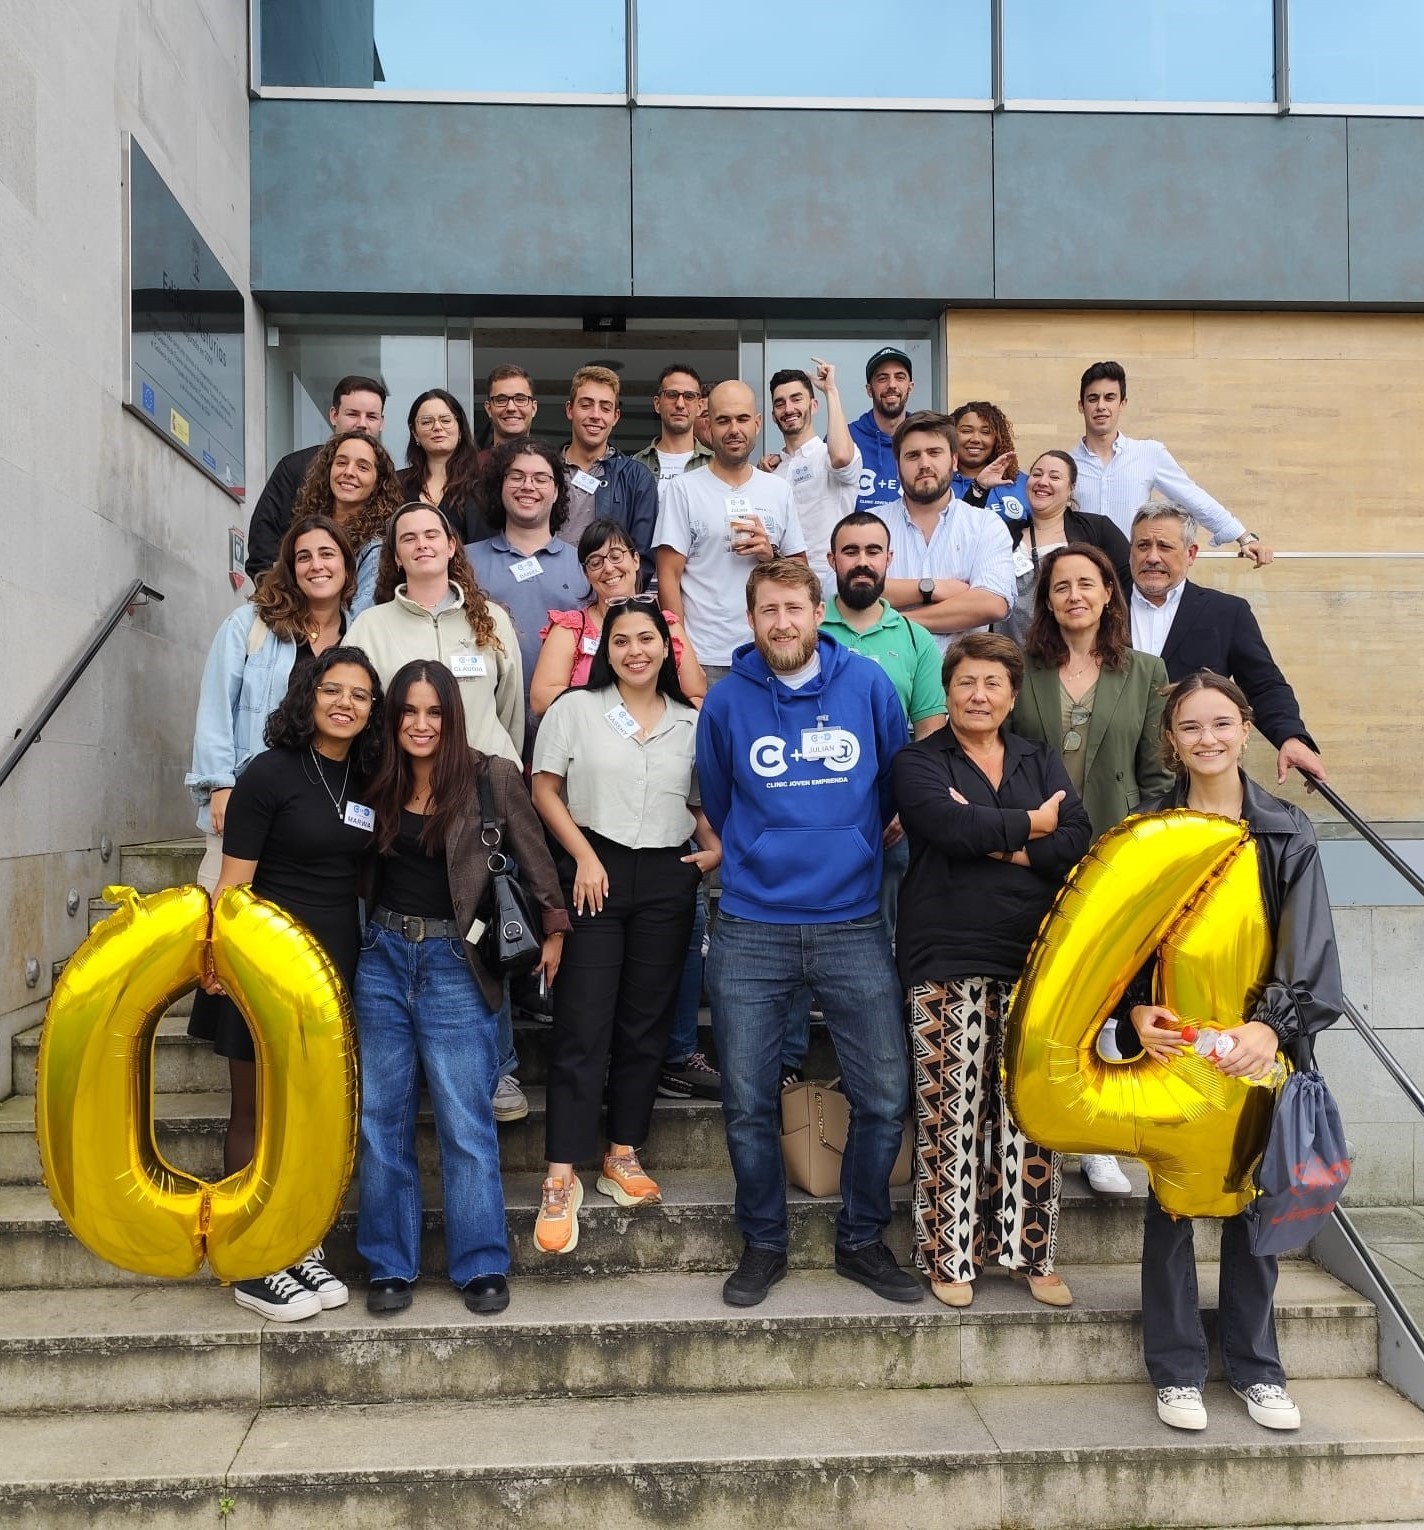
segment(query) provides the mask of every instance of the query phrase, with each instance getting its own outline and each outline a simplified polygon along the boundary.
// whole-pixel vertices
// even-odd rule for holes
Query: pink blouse
[[[549,623],[539,634],[544,640],[555,625],[574,633],[576,641],[575,656],[569,683],[570,687],[586,685],[591,669],[593,651],[601,634],[601,629],[593,624],[591,607],[580,610],[548,611]],[[665,609],[662,614],[670,629],[674,662],[680,666],[685,645],[677,632],[678,617]]]

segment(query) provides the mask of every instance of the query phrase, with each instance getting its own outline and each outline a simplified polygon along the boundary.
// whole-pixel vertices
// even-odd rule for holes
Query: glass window
[[[638,96],[813,98],[988,99],[991,95],[989,0],[903,0],[877,9],[860,0],[824,0],[816,7],[765,4],[765,0],[725,0],[701,14],[661,0],[643,0],[637,14]]]
[[[626,90],[625,0],[529,0],[517,7],[472,6],[465,0],[260,0],[261,83],[269,85],[409,91],[440,91],[516,95],[562,93],[624,94]]]
[[[1274,100],[1274,21],[1272,0],[1098,0],[1091,8],[1071,5],[1062,0],[1003,0],[1004,98],[1018,100],[1209,102],[1269,102]]]
[[[1419,107],[1424,104],[1424,78],[1418,65],[1424,50],[1424,6],[1417,0],[1356,0],[1343,13],[1338,0],[1290,0],[1288,35],[1291,99],[1301,103]]]

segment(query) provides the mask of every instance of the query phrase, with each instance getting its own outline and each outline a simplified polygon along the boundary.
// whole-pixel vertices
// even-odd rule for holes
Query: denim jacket
[[[200,686],[191,769],[184,780],[199,808],[197,825],[205,834],[211,832],[209,801],[212,791],[231,788],[250,760],[265,749],[263,733],[267,718],[285,697],[296,653],[296,643],[269,632],[255,653],[248,650],[257,612],[249,602],[233,611],[222,623],[211,645]]]

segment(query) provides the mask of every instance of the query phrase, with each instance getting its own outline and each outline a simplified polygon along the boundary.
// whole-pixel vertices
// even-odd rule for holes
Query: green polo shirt
[[[828,601],[821,631],[847,647],[878,662],[895,687],[912,726],[926,719],[946,714],[945,692],[941,680],[942,655],[934,638],[922,625],[912,622],[882,599],[880,621],[862,633],[847,625],[833,599]]]

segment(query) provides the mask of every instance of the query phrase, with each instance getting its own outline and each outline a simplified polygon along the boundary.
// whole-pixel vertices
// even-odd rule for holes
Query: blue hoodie
[[[862,456],[862,469],[855,511],[874,510],[880,505],[892,503],[900,497],[898,466],[892,444],[892,437],[879,428],[872,409],[848,423],[849,431]]]
[[[867,917],[878,911],[882,869],[881,834],[894,814],[890,764],[907,737],[907,719],[892,683],[878,665],[821,634],[818,643],[822,672],[797,692],[775,677],[752,643],[736,649],[731,674],[708,693],[697,723],[697,765],[703,808],[723,842],[721,909],[734,916],[776,924],[827,924]],[[834,751],[830,758],[804,758],[805,734],[819,729],[833,735],[820,743]]]

